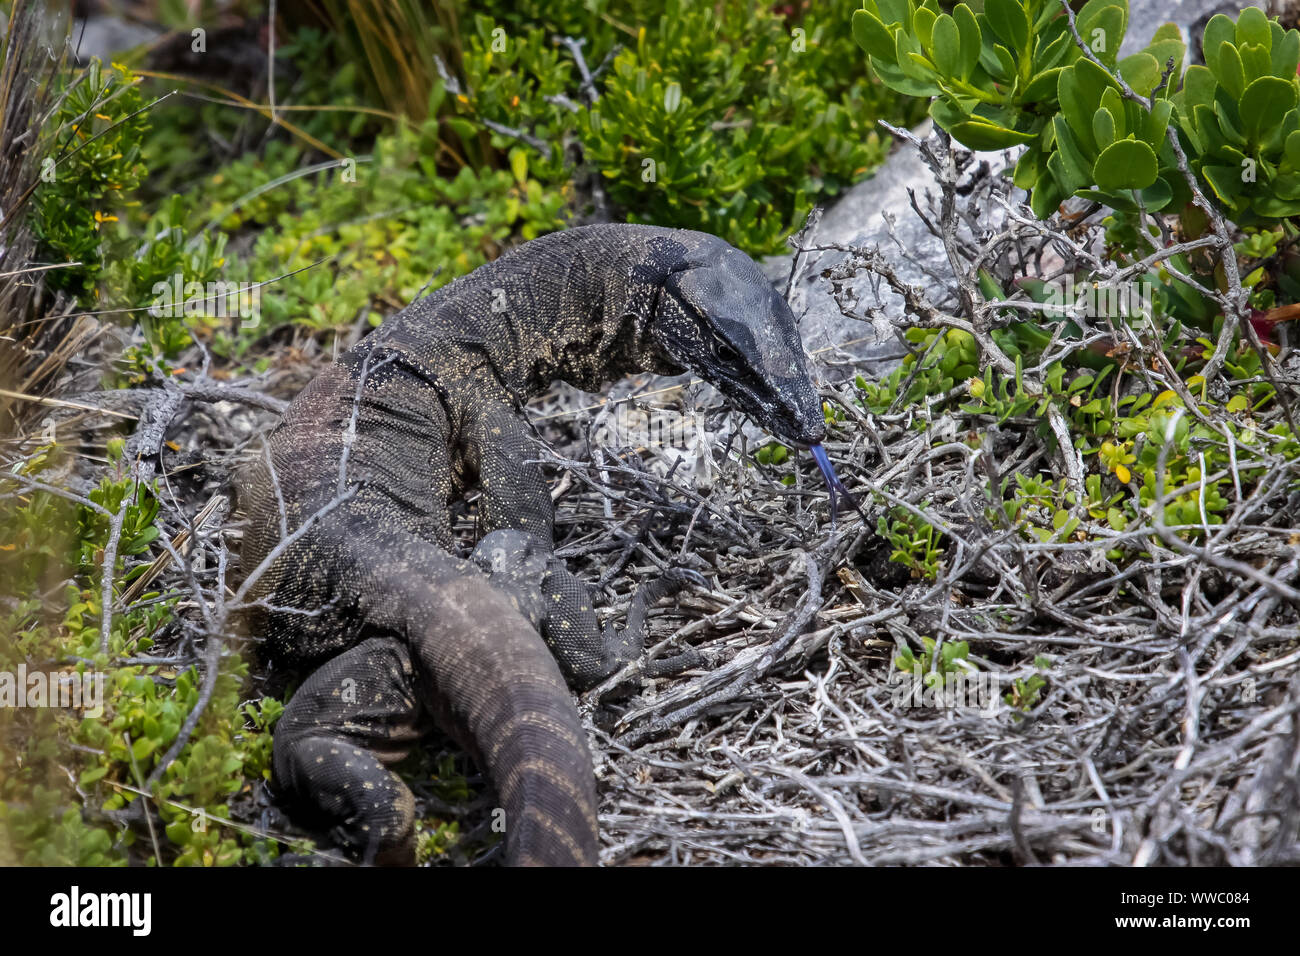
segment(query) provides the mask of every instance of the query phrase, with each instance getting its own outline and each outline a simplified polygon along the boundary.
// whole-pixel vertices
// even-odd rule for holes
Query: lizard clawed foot
[[[700,573],[691,569],[680,567],[670,567],[658,577],[642,585],[637,592],[637,600],[643,600],[647,606],[662,598],[671,596],[689,588],[708,589],[708,580]]]
[[[654,659],[645,663],[642,668],[643,677],[656,678],[677,676],[687,670],[706,666],[708,660],[703,653],[693,648],[671,657]]]

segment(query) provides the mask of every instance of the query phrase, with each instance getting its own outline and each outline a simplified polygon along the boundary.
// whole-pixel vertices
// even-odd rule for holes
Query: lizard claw
[[[691,648],[683,652],[671,657],[657,659],[646,663],[641,670],[644,677],[653,678],[673,677],[680,675],[683,671],[705,667],[707,663],[707,657],[697,649]]]
[[[707,579],[697,571],[681,567],[673,567],[666,570],[660,579],[672,589],[664,593],[676,593],[689,587],[707,589],[709,585]]]

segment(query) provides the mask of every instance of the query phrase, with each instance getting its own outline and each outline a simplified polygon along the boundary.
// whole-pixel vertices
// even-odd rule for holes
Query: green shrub
[[[1056,0],[986,0],[984,13],[976,14],[964,2],[945,14],[934,0],[867,0],[853,20],[855,36],[885,84],[907,95],[933,97],[931,116],[960,143],[976,150],[1026,145],[1015,171],[1015,184],[1031,192],[1034,212],[1044,218],[1071,194],[1093,199],[1119,211],[1179,209],[1191,198],[1166,132],[1172,122],[1193,168],[1226,214],[1241,225],[1300,213],[1300,93],[1296,73],[1300,58],[1300,33],[1283,28],[1257,8],[1247,7],[1235,22],[1220,14],[1210,20],[1204,31],[1205,66],[1190,66],[1183,75],[1184,46],[1174,24],[1162,25],[1145,49],[1117,60],[1129,19],[1126,0],[1089,0],[1076,15],[1077,29],[1098,62],[1083,55]],[[1124,97],[1114,71],[1147,103]]]

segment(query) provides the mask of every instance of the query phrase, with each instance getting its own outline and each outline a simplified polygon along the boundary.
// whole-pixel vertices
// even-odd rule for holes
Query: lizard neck
[[[643,261],[648,240],[672,230],[632,225],[602,225],[583,227],[542,237],[421,299],[391,319],[372,337],[411,352],[418,363],[440,378],[478,375],[486,368],[519,399],[533,398],[558,379],[588,391],[598,391],[603,384],[636,371],[681,372],[656,346],[650,333],[653,290],[635,280],[633,271]]]

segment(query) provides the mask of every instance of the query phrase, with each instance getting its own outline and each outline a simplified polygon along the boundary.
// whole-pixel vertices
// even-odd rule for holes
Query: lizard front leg
[[[525,422],[504,401],[487,403],[465,438],[467,463],[478,475],[481,488],[480,515],[487,534],[475,555],[480,564],[501,580],[502,588],[523,602],[519,569],[528,564],[531,551],[547,557],[545,577],[531,576],[547,606],[539,629],[571,684],[581,687],[594,685],[644,652],[646,609],[661,597],[672,595],[688,584],[704,585],[697,573],[674,568],[643,588],[634,598],[625,629],[600,628],[588,586],[550,557],[554,511],[549,489],[536,459],[537,446]],[[691,652],[671,660],[655,662],[654,673],[666,673],[669,665],[682,669],[700,663],[699,655]],[[493,534],[504,529],[525,533],[529,541]]]
[[[671,569],[637,590],[629,609],[625,628],[617,630],[612,623],[602,628],[595,614],[586,585],[564,567],[563,562],[540,551],[531,534],[499,528],[483,538],[471,557],[489,576],[494,586],[508,596],[513,606],[524,615],[543,636],[569,682],[580,690],[596,685],[644,653],[647,609],[661,598],[671,596],[689,584],[705,585],[699,573],[685,569]],[[666,676],[703,663],[703,656],[692,648],[682,654],[649,662],[642,672],[649,676]]]

